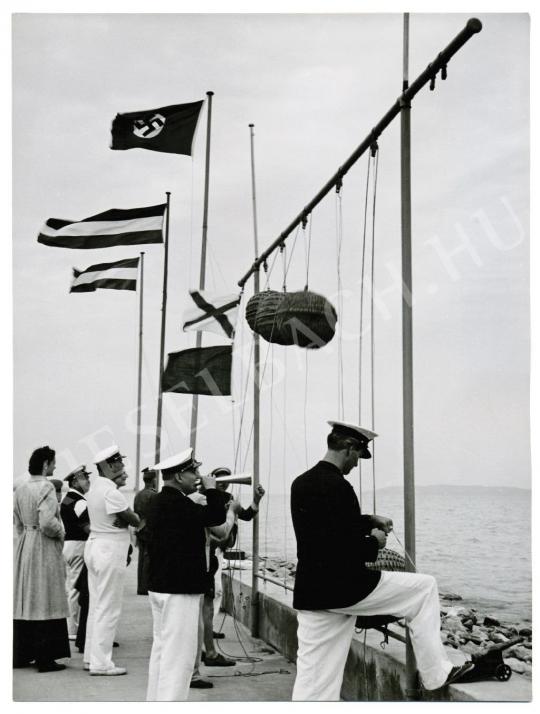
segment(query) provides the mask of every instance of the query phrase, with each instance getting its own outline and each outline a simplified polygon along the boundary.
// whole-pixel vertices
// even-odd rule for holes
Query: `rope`
[[[375,431],[375,349],[374,301],[373,297],[374,291],[375,246],[375,227],[376,205],[379,153],[377,148],[374,159],[375,169],[374,173],[373,194],[372,221],[372,237],[370,295],[371,321],[371,404],[372,430]],[[375,443],[373,440],[372,449],[372,472],[373,494],[373,513],[376,514],[376,454]]]
[[[363,323],[364,301],[365,269],[366,238],[367,228],[367,218],[370,177],[371,157],[369,153],[368,157],[367,170],[366,187],[364,207],[364,220],[362,242],[361,277],[360,304],[360,330],[359,353],[359,423],[362,424],[362,372],[363,340]],[[359,499],[360,507],[362,504],[362,463],[360,460],[359,465]]]
[[[297,240],[300,228],[300,224],[297,228],[293,241],[289,259],[287,265],[285,272],[285,279],[287,276],[289,271]]]
[[[191,179],[190,202],[190,222],[189,245],[188,272],[188,288],[190,289],[192,285],[192,272],[193,250],[193,218],[194,210],[193,212],[194,198],[194,163],[195,162],[191,161]]]
[[[283,498],[283,513],[287,513],[287,500],[286,477],[286,461],[287,451],[286,446],[288,429],[287,428],[287,351],[285,348],[284,355],[284,372],[283,395],[283,411],[284,415],[283,422],[283,437],[282,460],[282,476]],[[286,516],[283,520],[284,528],[283,534],[284,538],[283,546],[284,546],[285,561],[287,561],[287,520]],[[286,572],[284,575],[284,584],[286,581]]]
[[[307,432],[307,414],[308,392],[308,352],[309,351],[305,350],[305,366],[304,399],[304,408],[303,412],[304,420],[304,445],[305,459],[306,471],[309,466],[308,455]]]
[[[338,313],[339,311],[338,332],[338,412],[340,420],[344,420],[344,390],[343,367],[343,342],[342,338],[343,322],[343,301],[341,271],[342,230],[342,196],[341,192],[336,192],[335,214],[336,228],[337,268]]]
[[[306,282],[305,289],[308,290],[309,280],[309,273],[310,263],[312,228],[313,218],[311,215],[311,219],[309,223],[309,227],[307,243],[305,241],[306,263]],[[303,228],[304,232],[305,235],[305,228]]]
[[[412,565],[415,571],[416,571],[416,565],[407,551],[397,536],[394,529],[393,528],[392,532],[398,543],[402,549],[405,555],[408,559],[409,561]]]

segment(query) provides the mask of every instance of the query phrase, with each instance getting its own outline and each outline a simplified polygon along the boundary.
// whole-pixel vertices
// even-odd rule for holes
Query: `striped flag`
[[[52,218],[48,219],[42,228],[38,236],[38,242],[48,246],[79,249],[88,249],[103,248],[115,246],[134,245],[163,242],[162,232],[164,215],[167,203],[153,206],[131,209],[112,209],[80,221],[74,221]]]
[[[139,258],[124,259],[110,263],[104,263],[93,265],[82,271],[73,268],[73,281],[70,288],[70,292],[92,292],[99,288],[103,288],[121,290],[136,290]]]
[[[232,339],[234,334],[240,300],[240,296],[236,294],[218,295],[204,291],[189,291],[196,307],[186,310],[183,316],[183,331],[208,331],[227,336]]]

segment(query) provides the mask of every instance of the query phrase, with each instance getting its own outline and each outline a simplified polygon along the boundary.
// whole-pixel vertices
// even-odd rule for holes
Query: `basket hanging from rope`
[[[278,324],[277,315],[278,308],[286,297],[285,293],[272,290],[267,290],[256,294],[247,302],[245,314],[246,319],[252,330],[269,342],[282,345],[294,345],[290,331],[286,326],[281,330]]]
[[[337,313],[332,304],[323,296],[308,290],[286,293],[277,310],[277,324],[279,333],[292,341],[287,344],[294,344],[300,347],[314,349],[322,347],[331,341],[335,333],[335,328],[337,320]]]

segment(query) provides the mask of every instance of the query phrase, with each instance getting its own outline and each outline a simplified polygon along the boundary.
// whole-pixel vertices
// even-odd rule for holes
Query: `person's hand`
[[[124,521],[118,516],[116,516],[113,522],[113,527],[120,528],[126,528],[128,527],[128,523]]]
[[[258,484],[256,487],[253,499],[253,501],[257,506],[265,494],[265,490],[262,485]]]
[[[201,475],[200,478],[201,483],[203,490],[214,489],[216,488],[216,481],[215,477],[208,475]]]
[[[391,518],[382,516],[371,516],[372,523],[375,528],[383,530],[388,535],[393,529],[393,522]]]
[[[382,530],[377,528],[371,529],[371,535],[377,539],[379,549],[385,548],[387,538],[386,533]]]
[[[241,502],[236,499],[232,498],[229,502],[228,507],[235,515],[239,515],[238,514],[242,509]]]

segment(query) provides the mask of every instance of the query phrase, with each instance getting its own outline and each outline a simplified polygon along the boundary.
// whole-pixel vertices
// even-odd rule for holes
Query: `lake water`
[[[439,486],[435,487],[416,487],[416,565],[419,572],[432,573],[437,579],[440,591],[457,593],[463,597],[463,604],[477,608],[483,614],[492,614],[505,621],[522,621],[531,619],[531,569],[530,524],[531,494],[529,490],[509,488]],[[289,509],[289,496],[274,494],[262,500],[260,518],[260,554],[295,561],[296,545]],[[395,533],[404,545],[403,498],[401,488],[385,488],[377,491],[377,512],[393,517]],[[241,523],[239,545],[246,552],[251,552],[251,523]],[[364,495],[362,512],[372,513],[372,497]],[[398,541],[390,534],[387,546],[403,553]]]

